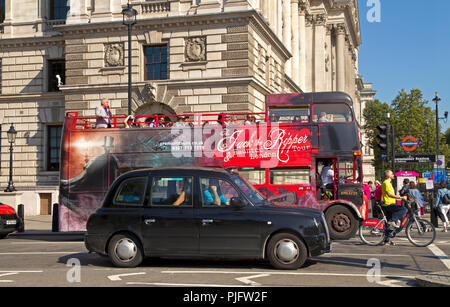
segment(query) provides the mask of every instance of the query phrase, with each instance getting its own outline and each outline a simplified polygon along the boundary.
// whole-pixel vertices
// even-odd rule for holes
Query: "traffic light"
[[[377,138],[379,141],[378,146],[381,150],[381,156],[382,160],[386,160],[388,155],[389,147],[388,130],[388,126],[387,124],[383,124],[376,127],[379,131],[379,135],[378,133]]]

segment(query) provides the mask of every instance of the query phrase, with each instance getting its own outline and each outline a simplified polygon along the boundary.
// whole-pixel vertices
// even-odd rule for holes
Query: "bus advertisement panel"
[[[160,123],[152,128],[122,128],[124,117],[115,117],[113,128],[95,129],[95,118],[79,117],[77,113],[67,113],[63,133],[61,151],[60,196],[59,213],[59,231],[85,231],[86,220],[101,204],[104,196],[109,187],[118,176],[130,170],[149,168],[191,166],[236,168],[263,194],[275,205],[312,207],[325,212],[332,237],[345,239],[354,235],[358,221],[367,216],[367,200],[363,200],[362,185],[361,157],[355,149],[359,150],[355,121],[322,123],[314,122],[312,98],[309,104],[302,104],[298,114],[303,114],[303,120],[295,121],[286,114],[285,109],[277,109],[268,103],[266,113],[240,114],[220,114],[156,116],[140,116],[147,122]],[[333,185],[325,187],[322,183],[320,173],[326,164],[330,164],[334,171]],[[336,140],[332,138],[339,129],[348,133]],[[277,121],[269,117],[273,114],[277,115]],[[275,98],[280,102],[280,95]],[[294,96],[289,96],[291,103]]]

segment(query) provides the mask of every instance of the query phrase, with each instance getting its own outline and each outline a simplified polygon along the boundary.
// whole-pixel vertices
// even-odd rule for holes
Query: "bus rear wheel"
[[[326,211],[325,215],[327,223],[329,227],[330,235],[331,239],[336,240],[347,240],[355,236],[359,225],[357,218],[354,215],[347,207],[340,205],[336,205],[331,207]]]

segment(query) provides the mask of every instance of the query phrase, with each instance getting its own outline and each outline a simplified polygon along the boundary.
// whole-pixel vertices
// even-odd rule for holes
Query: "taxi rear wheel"
[[[113,236],[110,241],[108,247],[108,255],[112,263],[117,267],[132,268],[139,266],[143,260],[143,254],[140,242],[134,235],[125,233],[121,233]]]

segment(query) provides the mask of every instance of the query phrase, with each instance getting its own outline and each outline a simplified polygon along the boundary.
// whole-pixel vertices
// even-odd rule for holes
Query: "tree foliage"
[[[375,150],[375,166],[378,171],[381,170],[381,164],[380,151],[377,145],[379,141],[375,138],[379,133],[376,127],[381,124],[388,123],[394,125],[395,135],[394,145],[396,155],[415,154],[427,154],[432,155],[436,154],[436,131],[435,110],[428,106],[429,102],[423,98],[422,92],[418,89],[412,89],[409,93],[402,89],[395,98],[390,105],[376,100],[367,103],[363,114],[365,121],[364,129],[369,140],[370,146]],[[407,136],[412,136],[422,143],[414,152],[407,152],[401,147],[400,142]],[[446,156],[446,161],[450,163],[450,150],[444,134],[440,131],[439,141],[441,154]],[[385,118],[387,113],[390,113],[390,119]],[[389,139],[389,146],[392,146],[391,137]],[[404,165],[399,165],[398,169],[406,167]],[[417,167],[409,165],[405,168]],[[428,167],[425,164],[420,167]],[[389,153],[392,151],[390,147]],[[432,165],[428,165],[431,169]]]

